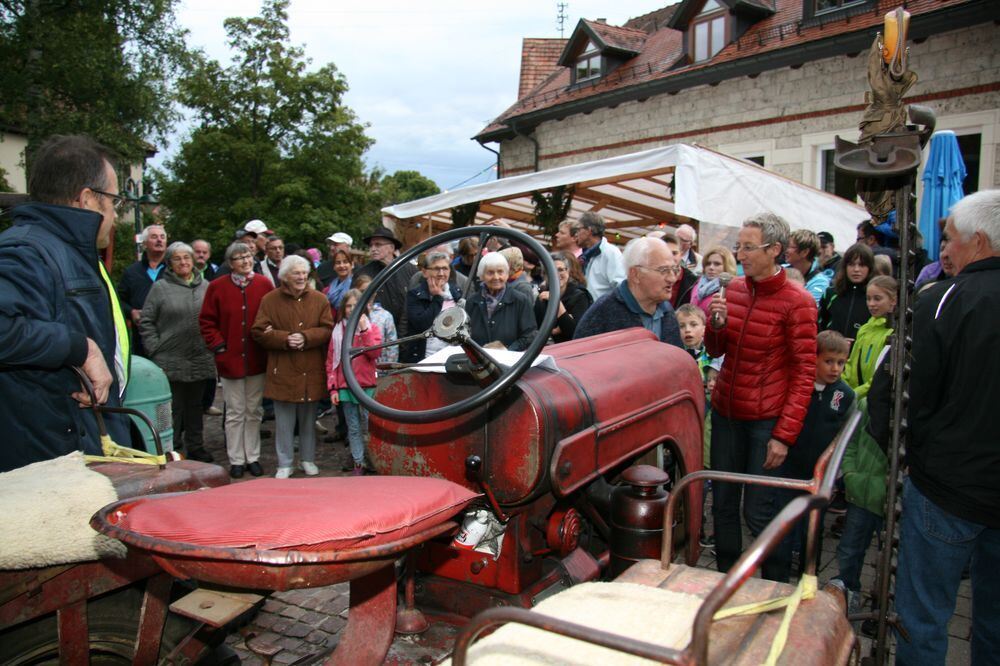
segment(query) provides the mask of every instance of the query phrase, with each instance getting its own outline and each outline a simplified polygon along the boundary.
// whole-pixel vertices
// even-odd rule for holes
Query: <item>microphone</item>
[[[719,294],[724,300],[727,286],[733,280],[733,275],[727,272],[723,272],[718,277],[720,285]],[[713,313],[711,323],[714,328],[720,328],[719,313]]]

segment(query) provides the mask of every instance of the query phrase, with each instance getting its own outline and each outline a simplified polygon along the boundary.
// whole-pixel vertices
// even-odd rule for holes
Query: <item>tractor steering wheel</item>
[[[505,227],[480,226],[453,229],[427,239],[406,252],[378,274],[360,298],[346,324],[340,362],[347,385],[358,402],[371,412],[385,419],[403,423],[427,423],[455,417],[468,412],[499,396],[525,373],[545,345],[556,320],[559,306],[559,282],[554,262],[548,252],[534,239],[525,233]],[[497,236],[518,241],[527,245],[537,254],[544,266],[550,295],[543,320],[534,339],[518,360],[511,367],[501,367],[491,361],[486,350],[470,338],[463,307],[449,308],[441,312],[427,331],[401,338],[390,344],[398,345],[405,342],[435,336],[450,344],[461,346],[483,378],[492,378],[488,385],[474,395],[449,405],[426,410],[402,410],[387,406],[368,396],[358,382],[350,360],[364,349],[350,346],[354,338],[361,314],[366,312],[367,305],[383,284],[408,261],[422,252],[444,243],[469,236],[478,236],[481,250],[490,237]],[[469,285],[471,290],[481,255],[479,253],[472,266]]]

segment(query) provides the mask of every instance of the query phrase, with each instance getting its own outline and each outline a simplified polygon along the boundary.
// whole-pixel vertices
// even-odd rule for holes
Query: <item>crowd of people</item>
[[[142,230],[143,257],[125,270],[115,289],[99,258],[123,203],[110,153],[86,137],[55,137],[38,149],[28,178],[33,202],[12,211],[14,226],[0,236],[0,415],[15,443],[0,449],[0,472],[77,450],[98,454],[101,443],[93,417],[71,405],[90,403],[72,368],[88,376],[97,400],[118,406],[125,396],[132,353],[145,355],[162,368],[170,383],[176,447],[193,459],[212,460],[204,445],[203,417],[213,415],[216,386],[222,388],[226,451],[231,476],[261,475],[261,422],[273,414],[278,478],[316,474],[317,416],[334,408],[351,452],[351,474],[366,474],[367,413],[347,386],[340,356],[344,345],[369,348],[350,361],[359,385],[372,395],[382,369],[423,360],[446,344],[434,337],[388,344],[427,330],[442,310],[464,307],[473,341],[486,347],[523,350],[540,334],[555,343],[642,326],[660,341],[687,350],[703,375],[706,391],[705,465],[720,470],[805,479],[856,403],[866,420],[850,445],[842,477],[848,508],[836,559],[851,610],[859,608],[863,555],[882,520],[890,427],[888,350],[894,343],[899,253],[872,223],[859,224],[856,244],[837,254],[831,233],[790,228],[784,219],[766,212],[744,220],[734,246],[697,249],[695,228],[658,229],[619,248],[609,239],[603,218],[593,211],[559,224],[551,249],[560,300],[552,329],[538,330],[555,287],[539,273],[543,262],[530,247],[495,236],[481,249],[474,237],[435,247],[413,263],[396,261],[403,245],[392,230],[381,226],[363,238],[367,262],[349,234],[339,230],[327,237],[327,256],[287,241],[256,219],[237,229],[218,266],[206,240],[172,241],[161,224]],[[1000,191],[967,196],[944,222],[940,260],[921,270],[913,333],[909,445],[897,588],[897,610],[911,636],[896,651],[901,664],[942,658],[959,580],[970,562],[973,585],[973,655],[1000,654],[1000,595],[989,576],[1000,564],[1000,452],[996,442],[997,357],[990,353],[1000,338]],[[789,491],[717,482],[712,489],[713,542],[720,571],[728,571],[742,552],[742,520],[756,536],[792,497]],[[787,582],[798,537],[790,535],[762,567],[764,577]],[[370,284],[391,265],[394,271],[368,303],[349,342],[345,326]],[[105,417],[112,438],[128,442],[128,420],[111,413]],[[38,419],[19,419],[17,396],[32,392]]]

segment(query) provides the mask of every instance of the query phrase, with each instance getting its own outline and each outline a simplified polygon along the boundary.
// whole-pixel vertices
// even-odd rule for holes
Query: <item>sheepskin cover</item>
[[[110,479],[106,475],[87,469],[82,452],[75,452],[55,459],[39,462],[0,474],[0,503],[4,516],[5,534],[0,540],[0,569],[22,569],[72,563],[111,557],[125,557],[126,546],[93,530],[88,523],[92,515],[118,498]]]
[[[605,631],[668,647],[682,648],[688,643],[694,618],[703,600],[696,596],[638,584],[590,582],[574,586],[539,603],[533,610],[540,614],[558,618]],[[519,624],[506,624],[491,635],[475,643],[469,651],[469,663],[475,666],[539,666],[543,665],[586,666],[597,664],[613,664],[617,666],[651,665],[655,662]]]

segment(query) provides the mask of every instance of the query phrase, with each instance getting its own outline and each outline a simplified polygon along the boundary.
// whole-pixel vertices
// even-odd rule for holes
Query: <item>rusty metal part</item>
[[[89,663],[89,632],[87,618],[87,605],[85,600],[80,600],[62,607],[57,612],[57,621],[59,640],[59,651],[60,663],[69,665]]]
[[[395,572],[393,566],[385,566],[373,572],[350,581],[350,605],[347,624],[341,633],[337,647],[324,663],[328,666],[361,666],[381,664],[393,639],[396,614],[397,596]]]
[[[413,557],[406,556],[404,566],[404,607],[397,611],[395,627],[395,632],[399,634],[411,635],[424,633],[428,629],[429,624],[424,614],[415,607],[415,569]]]
[[[466,666],[469,646],[486,629],[513,622],[526,625],[622,652],[665,663],[681,664],[681,651],[629,638],[518,608],[492,608],[476,616],[458,635],[452,657],[452,665],[457,666]]]
[[[491,609],[474,618],[457,636],[453,662],[457,666],[465,663],[468,648],[474,638],[485,629],[508,622],[518,622],[624,652],[668,663],[688,665],[707,663],[709,631],[715,615],[748,581],[764,559],[793,528],[797,520],[808,514],[817,512],[831,501],[834,482],[848,444],[861,418],[860,412],[853,408],[844,426],[816,463],[813,480],[795,480],[713,471],[704,471],[685,476],[677,483],[668,503],[663,522],[665,530],[661,558],[657,566],[648,566],[656,560],[646,560],[637,564],[623,578],[640,568],[644,569],[648,578],[665,579],[671,575],[671,541],[669,528],[681,488],[705,479],[750,483],[803,490],[809,494],[796,497],[772,520],[726,574],[702,573],[714,581],[696,615],[689,644],[681,650],[662,647],[518,609]],[[837,660],[854,650],[854,643],[842,614],[835,610],[836,617],[843,620],[844,634],[836,632],[830,636],[830,648],[838,651]],[[816,559],[807,551],[807,561],[811,563]],[[691,591],[691,585],[684,585],[684,591]],[[690,573],[700,570],[686,568]],[[816,574],[813,563],[811,573]]]
[[[465,466],[468,476],[478,485],[485,497],[492,511],[500,521],[506,523],[509,519],[509,515],[502,509],[497,501],[492,489],[491,485],[486,479],[483,473],[481,456],[471,455],[465,459]]]
[[[174,580],[169,576],[162,573],[151,578],[147,582],[140,613],[138,636],[133,660],[134,664],[148,664],[155,663],[160,650],[160,640],[167,617],[170,591]]]
[[[611,538],[610,543],[611,561],[609,573],[613,578],[639,560],[658,557],[661,551],[663,531],[663,515],[668,496],[662,486],[671,479],[665,471],[650,465],[637,465],[627,469],[622,476],[624,483],[613,491],[611,506]]]
[[[265,597],[259,594],[232,591],[227,589],[214,589],[206,585],[202,586],[170,604],[171,611],[188,618],[218,628],[223,627],[251,609],[258,603],[263,601]]]
[[[577,548],[582,527],[582,518],[576,510],[570,507],[560,507],[555,509],[549,518],[546,528],[546,540],[549,548],[563,558]]]
[[[289,550],[201,546],[151,537],[122,528],[118,523],[131,508],[144,501],[156,501],[171,496],[166,494],[137,499],[122,500],[102,508],[91,520],[91,527],[151,556],[164,570],[181,579],[193,579],[229,586],[256,589],[283,590],[306,586],[320,586],[343,582],[391,564],[402,552],[431,538],[457,529],[457,523],[447,521],[427,528],[413,535],[378,545],[343,549]]]

